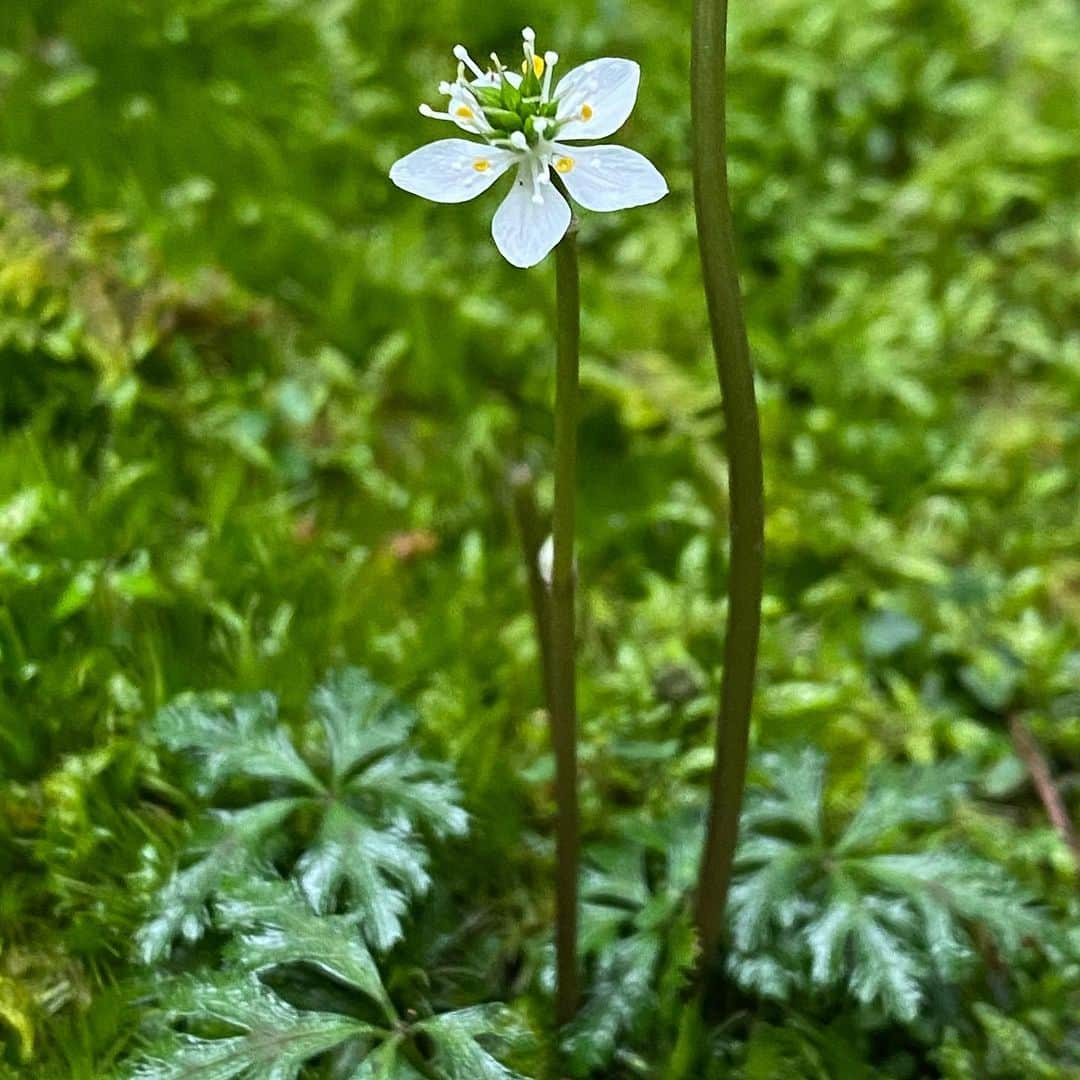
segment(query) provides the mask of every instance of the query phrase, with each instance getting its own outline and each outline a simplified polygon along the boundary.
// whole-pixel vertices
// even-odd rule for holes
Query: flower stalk
[[[759,427],[752,370],[738,282],[727,177],[725,95],[727,0],[695,0],[692,40],[691,89],[694,194],[703,276],[725,422],[729,477],[730,518],[729,601],[709,814],[696,898],[696,919],[702,950],[702,965],[705,970],[715,963],[731,879],[745,779],[759,633],[763,575],[763,477]]]
[[[516,504],[527,561],[556,765],[557,824],[556,829],[556,1020],[561,1024],[573,1018],[578,1002],[577,937],[577,878],[580,846],[576,746],[574,546],[580,310],[577,225],[569,200],[589,211],[610,212],[656,203],[669,192],[664,176],[640,153],[618,145],[584,146],[615,134],[629,118],[636,100],[641,72],[635,61],[607,56],[585,62],[554,82],[555,52],[538,53],[533,28],[523,28],[521,75],[491,54],[492,65],[485,71],[461,44],[453,49],[458,64],[457,81],[439,83],[440,94],[449,99],[444,110],[422,105],[422,115],[451,124],[473,138],[442,139],[413,151],[393,164],[389,178],[400,189],[439,203],[464,203],[485,193],[506,173],[513,173],[512,185],[492,219],[492,239],[510,265],[528,269],[556,251],[558,324],[555,417],[555,483],[550,594],[538,595],[535,524],[524,475],[517,477]]]
[[[550,604],[550,690],[549,713],[556,772],[556,1020],[561,1026],[574,1017],[578,1002],[577,935],[577,883],[580,841],[577,785],[574,550],[580,326],[580,290],[577,245],[578,224],[575,218],[556,249],[557,305],[557,364],[554,427],[554,461],[553,555]]]

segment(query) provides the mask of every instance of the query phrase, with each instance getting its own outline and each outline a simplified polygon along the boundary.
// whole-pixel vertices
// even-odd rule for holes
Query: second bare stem
[[[691,92],[695,204],[705,289],[723,405],[729,466],[730,524],[729,603],[710,807],[697,896],[697,917],[704,969],[716,962],[732,874],[746,769],[760,621],[763,571],[763,503],[762,458],[753,375],[739,288],[727,178],[725,99],[727,0],[695,0],[692,49]]]

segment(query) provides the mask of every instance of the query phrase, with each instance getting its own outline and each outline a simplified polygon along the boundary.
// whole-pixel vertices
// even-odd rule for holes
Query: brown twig
[[[1069,816],[1060,792],[1053,779],[1048,762],[1034,734],[1019,716],[1013,715],[1009,722],[1010,732],[1015,750],[1027,768],[1034,786],[1051,822],[1071,852],[1078,871],[1080,871],[1080,838]]]

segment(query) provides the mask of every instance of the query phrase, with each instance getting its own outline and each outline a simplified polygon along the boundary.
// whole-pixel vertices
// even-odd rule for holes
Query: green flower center
[[[534,56],[533,64],[526,66],[526,72],[519,86],[514,86],[503,71],[500,83],[495,86],[470,85],[469,90],[479,105],[485,117],[495,130],[490,137],[494,139],[504,139],[516,132],[523,132],[530,145],[535,145],[543,134],[551,134],[559,106],[555,100],[544,101],[541,79],[544,69],[544,59]],[[537,119],[547,122],[537,126]]]

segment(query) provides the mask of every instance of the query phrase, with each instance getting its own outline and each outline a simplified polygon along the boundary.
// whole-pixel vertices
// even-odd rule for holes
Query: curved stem
[[[556,1018],[559,1025],[568,1022],[576,1011],[578,999],[577,944],[577,874],[580,841],[577,782],[575,658],[574,544],[577,442],[577,412],[580,324],[580,295],[576,220],[556,249],[558,338],[555,410],[555,478],[553,524],[553,561],[550,607],[550,674],[549,713],[556,769],[557,830],[556,843],[556,880],[557,902],[556,925]]]
[[[696,916],[705,968],[715,961],[732,872],[745,776],[759,632],[763,569],[763,486],[760,438],[753,379],[736,266],[726,167],[725,83],[727,0],[695,0],[692,46],[691,87],[695,201],[704,283],[723,403],[728,458],[731,527],[727,627],[709,818],[698,884]]]

